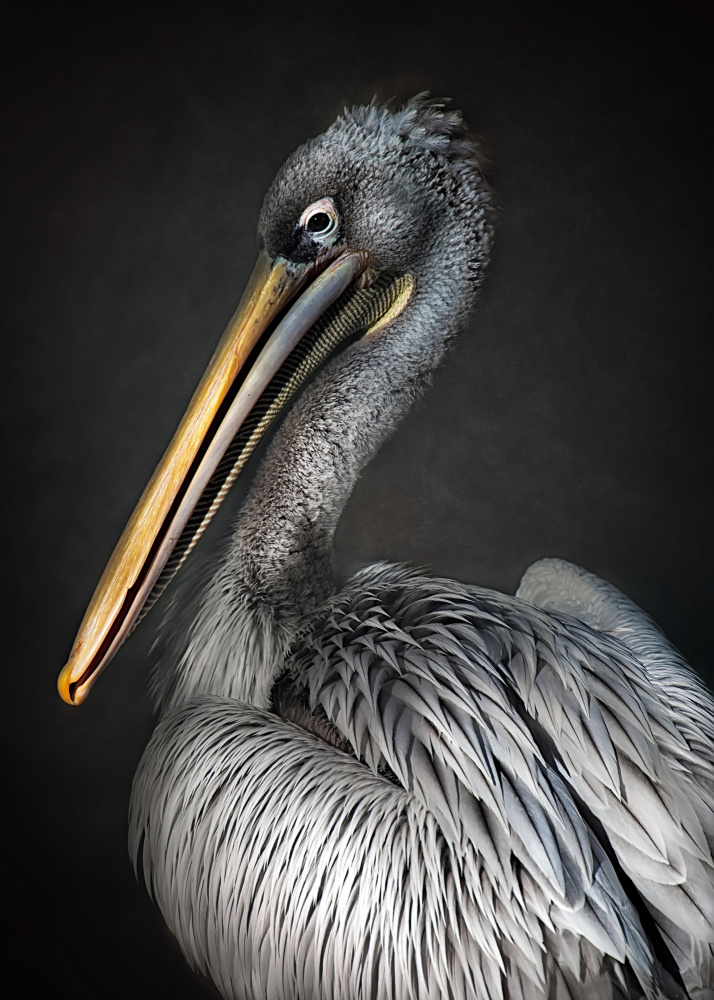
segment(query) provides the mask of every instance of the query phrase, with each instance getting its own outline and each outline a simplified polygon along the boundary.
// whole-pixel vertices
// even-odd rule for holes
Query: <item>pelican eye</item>
[[[308,206],[300,218],[299,225],[303,233],[307,234],[314,241],[322,244],[326,247],[332,245],[339,236],[340,224],[340,215],[332,198],[324,197]]]
[[[326,233],[332,224],[332,220],[326,212],[315,212],[307,221],[307,231],[310,233]]]
[[[307,221],[306,228],[311,234],[322,235],[326,234],[333,224],[333,220],[326,212],[315,212]]]

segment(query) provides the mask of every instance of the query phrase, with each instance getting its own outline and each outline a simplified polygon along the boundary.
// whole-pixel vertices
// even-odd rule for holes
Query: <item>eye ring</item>
[[[332,198],[325,197],[310,205],[303,213],[300,219],[300,224],[314,241],[323,243],[336,236],[340,225],[340,217]]]

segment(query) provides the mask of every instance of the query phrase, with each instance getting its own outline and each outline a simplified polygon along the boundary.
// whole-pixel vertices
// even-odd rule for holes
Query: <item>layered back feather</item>
[[[133,845],[153,893],[192,963],[217,978],[226,996],[543,998],[670,997],[710,998],[714,917],[713,778],[663,689],[653,682],[646,664],[612,633],[598,632],[570,614],[386,565],[361,572],[294,640],[285,668],[313,711],[319,711],[354,753],[354,759],[262,710],[222,699],[199,699],[169,714],[158,727],[137,777],[132,814]],[[642,615],[632,630],[645,643],[648,625]],[[618,600],[615,590],[590,577],[592,587]],[[697,736],[712,755],[711,725]]]

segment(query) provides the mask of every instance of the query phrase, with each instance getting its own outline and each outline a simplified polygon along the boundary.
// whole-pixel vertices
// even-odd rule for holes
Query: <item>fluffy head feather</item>
[[[449,99],[430,98],[428,92],[423,92],[412,97],[402,108],[395,111],[387,105],[380,106],[375,99],[368,106],[355,106],[351,110],[345,109],[344,117],[338,118],[333,129],[353,123],[379,134],[386,140],[444,156],[450,159],[471,161],[475,158],[480,162],[478,144],[469,134],[460,112],[444,110]]]
[[[468,138],[460,113],[444,110],[444,102],[417,95],[397,111],[374,103],[347,111],[322,135],[308,141],[289,157],[266,195],[259,223],[259,236],[271,256],[281,252],[302,212],[314,201],[327,196],[334,200],[342,214],[345,240],[348,246],[369,251],[376,269],[427,275],[432,266],[434,252],[449,243],[450,257],[464,263],[471,278],[480,277],[487,258],[492,230],[492,194],[483,174],[483,163],[476,140]]]

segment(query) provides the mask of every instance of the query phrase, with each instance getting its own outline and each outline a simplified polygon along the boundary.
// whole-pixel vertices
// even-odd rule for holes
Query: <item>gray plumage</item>
[[[400,316],[379,335],[364,337],[335,358],[302,395],[280,428],[256,477],[224,558],[198,595],[188,627],[169,614],[153,691],[162,717],[135,776],[130,815],[130,852],[190,963],[212,977],[225,997],[379,998],[474,997],[486,1000],[634,997],[714,998],[714,700],[647,617],[610,585],[563,561],[545,560],[528,569],[515,598],[385,564],[368,567],[341,585],[332,577],[330,549],[338,518],[361,470],[420,392],[473,305],[491,243],[491,197],[459,116],[419,97],[397,113],[375,106],[356,109],[290,157],[267,196],[260,221],[261,240],[273,256],[282,248],[304,207],[327,194],[339,203],[347,245],[369,250],[374,269],[414,275],[416,292]]]

